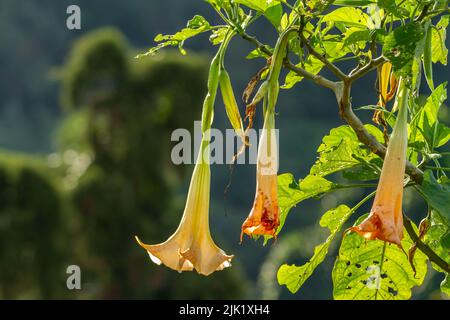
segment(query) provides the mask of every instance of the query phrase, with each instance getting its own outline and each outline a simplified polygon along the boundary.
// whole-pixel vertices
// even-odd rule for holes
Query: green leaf
[[[210,25],[208,21],[203,17],[199,15],[195,15],[192,19],[187,22],[187,28],[193,29],[208,28],[210,27]]]
[[[425,104],[414,117],[410,125],[410,134],[409,138],[411,142],[423,141],[428,143],[431,148],[441,146],[446,137],[446,131],[444,127],[439,127],[438,116],[439,109],[447,98],[446,83],[443,83],[437,87],[427,99]]]
[[[383,163],[382,158],[375,158],[368,161],[361,159],[361,163],[358,165],[349,169],[343,170],[342,174],[344,178],[349,180],[366,181],[375,180],[379,179],[380,170],[381,170]]]
[[[270,57],[259,48],[257,48],[250,52],[246,57],[246,59],[250,59],[261,58],[267,59]]]
[[[449,15],[443,16],[437,24],[436,27],[432,29],[432,60],[434,63],[439,62],[444,65],[447,65],[448,48],[447,50],[446,46],[446,29],[448,26],[450,17]]]
[[[371,40],[371,31],[369,30],[360,30],[356,28],[349,28],[345,34],[344,39],[344,43],[346,46],[353,45],[357,45],[363,42],[365,46],[365,43],[370,40]]]
[[[450,229],[449,222],[438,212],[432,209],[430,217],[430,227],[424,237],[423,241],[440,257],[448,263],[450,263]],[[449,275],[445,273],[445,278],[441,284],[441,291],[445,293],[450,296]],[[443,270],[439,267],[436,264],[432,263],[432,267],[439,272],[443,272]]]
[[[281,4],[282,0],[234,0],[235,3],[241,4],[246,6],[261,13],[277,28],[280,26],[281,19],[283,14],[283,9]]]
[[[279,269],[277,275],[278,281],[280,285],[285,285],[293,293],[297,292],[304,283],[312,274],[317,266],[323,262],[328,252],[329,247],[341,228],[350,216],[352,212],[350,208],[344,205],[340,205],[339,207],[328,211],[323,215],[320,221],[320,225],[329,229],[331,233],[325,242],[315,247],[313,257],[305,264],[301,266],[283,264]]]
[[[432,209],[430,217],[430,227],[424,237],[424,242],[439,256],[444,260],[450,264],[450,230],[449,221],[442,216],[438,211]],[[432,264],[435,269],[441,272],[443,271],[436,265]]]
[[[227,33],[229,29],[228,27],[224,27],[220,28],[213,30],[211,35],[209,39],[212,44],[215,45],[221,44],[224,40]]]
[[[372,29],[373,25],[372,21],[367,14],[366,14],[360,9],[352,7],[342,7],[344,8],[339,8],[331,12],[324,16],[322,21],[330,23],[332,22],[337,23],[341,23],[347,27],[355,27],[361,29]]]
[[[277,28],[280,27],[283,14],[283,9],[281,3],[278,3],[278,4],[270,6],[265,10],[264,14],[267,19]]]
[[[292,174],[286,173],[288,174],[282,174],[278,176],[278,201],[280,213],[280,225],[276,233],[280,233],[290,209],[294,207],[301,202],[312,197],[316,197],[333,190],[339,187],[339,185],[331,182],[322,177],[312,176],[308,176],[297,183]]]
[[[379,7],[384,9],[388,12],[393,14],[394,16],[399,18],[406,17],[410,14],[409,13],[408,10],[404,8],[399,6],[396,2],[396,0],[378,0],[378,5]]]
[[[235,3],[241,4],[247,6],[247,7],[260,12],[262,13],[266,12],[265,11],[268,7],[268,1],[266,0],[234,0]]]
[[[427,258],[423,253],[418,250],[415,255],[413,261],[416,270],[415,274],[408,260],[407,254],[397,246],[392,244],[388,244],[379,240],[372,240],[368,241],[356,233],[350,233],[345,236],[340,248],[338,257],[333,268],[332,276],[334,288],[333,293],[335,299],[340,300],[392,300],[409,299],[411,296],[411,287],[420,285],[424,280],[427,270]],[[414,244],[405,231],[402,245],[406,250]],[[367,216],[363,216],[357,222],[361,221]]]
[[[378,157],[369,150],[361,143],[359,141],[353,129],[349,126],[345,125],[331,130],[329,135],[325,136],[317,151],[319,152],[319,158],[310,170],[310,174],[314,175],[325,176],[332,173],[357,166],[358,165],[369,162]],[[384,142],[383,134],[379,129],[372,125],[365,125],[365,128],[381,142]]]
[[[165,47],[170,46],[177,46],[182,54],[186,53],[183,47],[184,41],[188,39],[196,36],[204,32],[211,30],[211,27],[208,21],[201,16],[197,15],[187,22],[187,27],[176,33],[172,35],[164,35],[160,34],[155,37],[154,42],[160,42],[158,45],[150,49],[145,53],[137,56],[139,57],[156,54],[159,50]]]
[[[228,11],[231,10],[231,4],[229,0],[204,0],[207,2],[211,4],[214,8],[218,9],[222,8]]]
[[[424,173],[422,185],[417,188],[418,190],[427,202],[429,206],[437,211],[449,221],[450,221],[450,180],[445,177],[441,177],[440,180],[436,180],[431,170],[426,170]]]
[[[450,128],[446,126],[441,123],[438,123],[436,129],[435,136],[434,134],[434,139],[435,147],[437,148],[442,146],[446,144],[450,139]]]
[[[413,62],[421,56],[424,48],[424,40],[425,32],[421,24],[415,23],[411,23],[397,28],[392,32],[386,36],[383,48],[383,53],[392,63],[394,71],[397,76],[406,76],[412,74]]]

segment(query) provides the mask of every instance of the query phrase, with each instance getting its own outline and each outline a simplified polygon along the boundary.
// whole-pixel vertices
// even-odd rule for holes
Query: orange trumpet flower
[[[351,231],[355,231],[368,240],[378,239],[399,245],[400,247],[403,234],[402,199],[403,192],[407,145],[407,119],[408,99],[409,91],[404,83],[400,83],[399,90],[397,97],[397,102],[399,106],[399,111],[395,126],[388,146],[382,170],[373,205],[370,214],[360,225],[350,228]]]
[[[258,151],[257,166],[256,191],[253,207],[249,215],[242,225],[241,242],[244,233],[250,236],[257,235],[270,235],[276,238],[276,232],[279,225],[279,211],[277,189],[277,177],[278,163],[276,137],[274,126],[274,114],[268,112],[266,117]]]

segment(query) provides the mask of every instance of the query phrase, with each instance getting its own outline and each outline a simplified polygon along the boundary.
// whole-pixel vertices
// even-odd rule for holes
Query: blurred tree
[[[43,162],[39,162],[34,157],[21,156],[3,152],[0,157],[0,298],[6,299],[19,298],[41,298],[45,299],[61,297],[61,289],[65,289],[64,271],[63,264],[65,256],[61,240],[65,230],[65,225],[61,218],[61,196],[49,174],[48,169]]]
[[[178,184],[184,170],[172,165],[170,159],[170,133],[177,128],[192,128],[194,117],[199,115],[206,84],[206,66],[203,57],[192,55],[188,58],[169,53],[153,58],[134,60],[125,40],[120,33],[112,29],[102,29],[80,38],[75,44],[62,73],[62,103],[74,116],[69,116],[60,137],[61,153],[88,154],[92,162],[76,183],[70,185],[73,190],[73,201],[82,221],[79,233],[86,238],[86,258],[80,268],[87,271],[88,280],[97,285],[97,298],[239,298],[244,294],[241,276],[237,269],[226,270],[206,280],[197,275],[179,275],[151,264],[143,250],[135,244],[134,235],[138,234],[147,241],[156,243],[165,239],[175,228],[181,216],[182,207],[173,203],[173,183]],[[77,125],[82,125],[83,129],[70,130]]]

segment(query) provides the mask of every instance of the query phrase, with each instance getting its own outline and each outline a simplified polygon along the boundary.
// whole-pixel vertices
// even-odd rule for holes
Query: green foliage
[[[341,244],[338,257],[335,263],[333,271],[334,298],[341,300],[396,300],[409,299],[411,296],[411,288],[422,284],[427,271],[427,257],[421,252],[416,252],[413,259],[414,271],[408,260],[408,257],[405,251],[413,245],[413,243],[406,232],[402,242],[403,250],[397,246],[392,244],[388,244],[379,240],[368,241],[361,237],[355,233],[346,234]],[[361,222],[365,215],[356,222]]]
[[[433,152],[434,148],[440,147],[447,143],[450,138],[450,129],[446,126],[438,121],[438,114],[440,109],[447,97],[446,83],[443,83],[435,89],[427,99],[423,107],[415,114],[410,126],[410,135],[409,140],[412,142],[425,142],[429,152]]]
[[[437,24],[435,28],[432,28],[432,59],[433,63],[441,62],[443,65],[447,65],[448,50],[445,43],[446,39],[446,28],[448,27],[450,16],[446,15],[448,16],[443,16]]]
[[[426,170],[424,174],[424,180],[421,186],[418,187],[418,189],[429,205],[436,210],[450,221],[450,203],[448,200],[450,196],[450,182],[447,177],[442,177],[437,181],[433,174],[430,170]]]
[[[247,90],[252,91],[260,80],[268,76],[271,90],[265,100],[263,111],[272,110],[278,94],[279,68],[282,64],[291,69],[285,76],[283,88],[290,89],[306,78],[333,90],[337,98],[340,114],[349,124],[332,129],[323,139],[317,151],[318,157],[306,177],[297,182],[292,174],[283,174],[278,177],[278,199],[280,224],[277,233],[282,230],[290,210],[305,199],[318,198],[339,189],[374,186],[365,182],[379,177],[384,161],[377,155],[384,154],[384,145],[389,143],[389,132],[396,120],[397,100],[391,111],[386,100],[376,106],[363,107],[359,110],[377,110],[373,119],[384,131],[371,124],[363,124],[353,113],[351,103],[351,84],[370,71],[378,70],[377,93],[387,100],[394,96],[396,83],[391,75],[382,74],[382,63],[390,62],[393,72],[402,85],[408,87],[407,106],[410,110],[408,159],[417,167],[411,175],[411,163],[407,167],[414,185],[434,212],[425,220],[431,223],[430,230],[420,230],[420,235],[438,255],[448,255],[448,201],[449,195],[448,180],[439,160],[445,156],[435,149],[445,146],[450,139],[450,129],[439,121],[439,111],[446,98],[446,83],[437,85],[433,76],[433,63],[447,64],[446,31],[449,20],[447,2],[436,0],[425,1],[405,0],[313,0],[290,2],[282,0],[207,0],[223,21],[235,34],[257,46],[248,54],[247,59],[262,57],[271,61],[270,72],[264,69],[251,80]],[[376,240],[367,242],[355,232],[344,236],[333,271],[334,295],[335,299],[407,299],[411,297],[411,289],[423,282],[427,269],[425,250],[419,249],[409,260],[405,251],[414,245],[409,235],[405,234],[401,248]],[[320,225],[329,229],[330,234],[324,242],[316,246],[312,258],[302,266],[282,265],[278,271],[278,281],[292,292],[297,292],[318,266],[324,261],[332,242],[352,213],[373,196],[373,192],[351,209],[343,205],[326,212],[320,220]],[[183,45],[184,40],[206,31],[213,31],[210,39],[213,44],[229,45],[223,25],[213,26],[197,15],[185,29],[172,36],[159,36],[155,39],[160,44],[148,52],[153,53],[168,45]],[[248,27],[261,16],[270,21],[278,35],[275,47],[261,43],[258,37],[247,33]],[[228,117],[234,128],[241,127],[239,113],[228,76],[224,98]],[[419,98],[422,73],[433,93],[425,99]],[[353,61],[354,68],[347,74],[340,65],[343,60]],[[347,181],[356,181],[351,185],[333,182],[339,171]],[[339,80],[335,82],[327,78],[324,70],[331,71]],[[438,172],[425,171],[422,184],[420,169],[428,167]],[[260,96],[247,109],[251,114]],[[442,291],[448,290],[447,278],[442,284]],[[206,98],[215,97],[215,86]],[[386,92],[389,83],[392,92]]]
[[[422,55],[424,48],[424,40],[425,32],[423,27],[421,24],[411,23],[404,26],[397,28],[385,37],[383,49],[383,54],[390,60],[397,75],[400,76],[410,75],[413,70],[413,63]]]
[[[41,158],[2,152],[0,156],[0,196],[1,200],[0,213],[0,295],[1,299],[26,298],[61,298],[61,283],[64,283],[64,264],[67,258],[66,254],[71,250],[68,243],[62,241],[66,235],[65,231],[67,226],[64,222],[62,212],[62,196],[55,186],[55,176],[49,169]],[[19,251],[16,246],[11,244],[21,245]]]
[[[358,139],[352,128],[348,126],[341,126],[331,130],[329,134],[323,138],[322,144],[318,148],[319,157],[315,164],[311,167],[310,172],[311,175],[325,176],[335,172],[357,167],[359,171],[358,176],[363,180],[370,179],[376,172],[376,167],[374,164],[379,158],[368,150]],[[379,141],[383,141],[383,134],[379,129],[372,125],[366,125],[366,129]],[[355,171],[347,171],[347,178],[356,174]],[[365,175],[366,179],[361,177]]]
[[[283,174],[278,176],[278,197],[280,212],[280,224],[278,232],[280,232],[284,224],[289,211],[299,203],[307,199],[317,197],[323,194],[332,191],[340,186],[329,181],[324,178],[310,175],[301,180],[297,184],[292,174]]]
[[[138,57],[153,55],[163,48],[170,46],[177,46],[179,50],[182,54],[187,54],[183,46],[185,41],[200,34],[211,30],[211,27],[208,21],[200,15],[197,15],[187,22],[187,26],[178,32],[172,35],[164,35],[160,34],[155,37],[154,41],[159,43],[157,46],[150,49],[143,55],[138,55]]]
[[[280,26],[281,20],[283,13],[283,9],[281,4],[282,0],[236,0],[235,3],[239,3],[264,15],[274,26],[278,28]]]
[[[293,64],[298,68],[286,73],[283,88],[290,89],[305,78],[333,89],[338,101],[340,115],[351,125],[334,128],[322,139],[317,158],[306,177],[297,181],[288,173],[278,177],[278,201],[280,213],[280,233],[291,209],[307,199],[317,199],[337,190],[373,186],[364,182],[378,179],[383,160],[371,151],[381,154],[395,120],[395,110],[391,105],[359,108],[377,110],[376,123],[383,131],[371,124],[362,125],[352,112],[351,84],[371,71],[380,70],[384,59],[392,64],[395,72],[411,88],[408,159],[417,167],[417,176],[410,175],[407,186],[414,185],[431,210],[423,225],[430,224],[429,229],[420,230],[424,243],[447,263],[450,245],[449,208],[450,185],[442,163],[448,162],[448,153],[442,152],[450,139],[450,128],[440,122],[439,113],[445,115],[446,83],[439,84],[433,74],[433,63],[447,64],[446,31],[449,23],[448,0],[314,0],[298,1],[274,0],[207,0],[222,21],[214,25],[197,14],[178,33],[155,36],[156,46],[139,56],[146,59],[132,59],[135,54],[120,33],[112,29],[101,30],[82,37],[76,42],[60,74],[62,83],[61,102],[71,113],[60,131],[58,152],[49,156],[48,166],[35,158],[23,160],[10,154],[0,168],[0,181],[4,187],[0,191],[0,280],[2,297],[55,297],[59,290],[54,276],[69,254],[83,264],[87,281],[96,284],[96,292],[86,292],[77,297],[220,298],[237,298],[244,294],[245,284],[238,269],[234,268],[214,275],[207,281],[191,274],[183,275],[183,280],[165,269],[147,265],[145,257],[131,238],[135,233],[144,234],[154,243],[165,238],[179,216],[180,207],[175,193],[185,170],[169,165],[169,133],[176,128],[190,128],[194,116],[198,116],[205,88],[206,70],[205,57],[194,55],[187,60],[161,49],[176,46],[183,55],[185,41],[208,32],[213,45],[228,45],[228,30],[255,45],[247,58],[273,58],[272,64],[277,66],[276,77],[271,78],[270,104],[272,109],[278,93],[278,67]],[[422,285],[427,269],[427,257],[417,248],[411,265],[405,252],[398,247],[377,240],[366,241],[356,233],[349,233],[343,238],[333,271],[334,297],[338,299],[409,299],[414,286]],[[329,237],[315,247],[312,257],[301,266],[283,264],[278,271],[278,282],[296,293],[331,251],[331,245],[353,213],[373,196],[372,192],[352,208],[342,205],[327,211],[319,221],[320,226],[329,230]],[[229,77],[223,77],[222,82],[227,114],[235,128],[243,127]],[[269,21],[267,34],[248,35],[250,25],[261,17]],[[444,275],[440,290],[449,294],[449,275],[432,262],[433,267]],[[67,231],[75,236],[76,250],[60,238]],[[421,75],[424,73],[432,93],[422,97]],[[275,46],[261,43],[270,33],[279,35]],[[216,85],[211,85],[206,100],[211,111]],[[406,233],[401,245],[406,252],[414,244]],[[12,242],[23,244],[20,256],[7,244]],[[224,71],[223,57],[214,65]],[[356,183],[345,186],[342,178]]]
[[[324,261],[332,242],[353,211],[345,205],[340,205],[340,206],[325,213],[320,220],[320,226],[329,229],[330,233],[329,237],[321,244],[315,247],[313,257],[305,264],[301,266],[283,264],[280,268],[277,275],[279,284],[284,285],[293,293],[297,292],[304,283],[312,274],[317,266]]]

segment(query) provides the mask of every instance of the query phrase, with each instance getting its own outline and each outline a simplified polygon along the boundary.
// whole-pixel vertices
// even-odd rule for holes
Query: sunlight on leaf
[[[341,126],[330,131],[330,134],[324,137],[322,143],[318,148],[319,158],[313,166],[311,167],[310,174],[314,175],[325,176],[332,173],[357,166],[363,164],[368,163],[378,157],[365,147],[358,139],[352,128],[348,126]],[[370,125],[366,125],[365,128],[381,142],[383,141],[383,134],[377,127]],[[373,174],[373,169],[367,168],[372,171],[367,174]]]
[[[328,211],[323,215],[320,221],[320,225],[329,229],[331,233],[325,242],[315,247],[313,257],[305,264],[301,266],[283,264],[280,268],[277,275],[278,281],[280,285],[285,285],[293,293],[297,292],[304,283],[312,274],[317,266],[323,262],[328,252],[328,250],[333,240],[352,213],[349,207],[345,205],[341,205],[338,207]]]
[[[299,181],[299,183],[296,182],[292,174],[286,173],[288,174],[282,174],[278,176],[278,196],[280,215],[280,225],[277,233],[280,233],[290,209],[294,207],[301,202],[307,199],[318,196],[333,190],[339,187],[339,185],[331,182],[322,177],[308,176],[304,179]]]
[[[423,27],[421,24],[411,23],[397,28],[387,36],[386,36],[383,48],[383,54],[389,59],[393,66],[396,75],[401,76],[411,75],[413,67],[414,60],[421,56],[424,48],[424,40],[425,32]]]
[[[401,250],[398,246],[391,244],[385,244],[385,242],[378,240],[367,241],[356,233],[350,233],[345,236],[340,248],[338,257],[335,263],[332,274],[334,289],[333,293],[336,300],[401,300],[411,298],[411,287],[421,285],[425,277],[427,270],[427,258],[421,251],[417,251],[413,259],[416,270],[415,274],[408,260],[407,254]],[[406,250],[411,247],[413,243],[405,231],[405,235],[402,241],[402,245]],[[355,225],[367,216],[363,215]]]

